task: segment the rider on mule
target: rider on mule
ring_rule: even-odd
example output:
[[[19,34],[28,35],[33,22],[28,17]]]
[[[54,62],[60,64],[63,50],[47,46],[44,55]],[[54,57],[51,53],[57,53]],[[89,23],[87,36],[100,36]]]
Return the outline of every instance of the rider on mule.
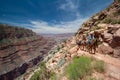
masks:
[[[94,54],[96,50],[96,39],[94,35],[94,33],[90,33],[87,40],[87,44],[89,52],[92,53],[92,49],[94,49]]]

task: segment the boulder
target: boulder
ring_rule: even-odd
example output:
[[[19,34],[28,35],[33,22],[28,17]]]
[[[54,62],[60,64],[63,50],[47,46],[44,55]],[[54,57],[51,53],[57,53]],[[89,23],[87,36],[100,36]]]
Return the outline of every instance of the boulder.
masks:
[[[120,45],[120,29],[118,29],[114,34],[113,38],[110,44],[111,47],[114,48],[119,47]]]
[[[107,32],[111,34],[114,34],[119,28],[119,26],[117,25],[109,25],[108,27],[108,31]]]
[[[108,24],[102,23],[98,24],[97,26],[103,29],[107,29]]]
[[[114,55],[114,57],[120,57],[120,47],[116,47],[118,48],[115,48],[113,53]]]
[[[120,27],[114,34],[115,37],[120,37]]]
[[[98,53],[107,54],[113,54],[113,48],[112,48],[107,44],[102,44],[98,46]]]
[[[116,37],[118,36],[114,37],[113,38],[111,42],[110,41],[110,46],[113,48],[119,47],[120,45],[120,37]]]
[[[71,44],[76,44],[76,39],[72,39]]]
[[[112,34],[108,33],[105,31],[104,34],[104,39],[103,40],[108,43],[112,40],[113,36]]]
[[[72,54],[77,53],[77,51],[79,47],[77,46],[74,47],[69,50],[69,52]]]

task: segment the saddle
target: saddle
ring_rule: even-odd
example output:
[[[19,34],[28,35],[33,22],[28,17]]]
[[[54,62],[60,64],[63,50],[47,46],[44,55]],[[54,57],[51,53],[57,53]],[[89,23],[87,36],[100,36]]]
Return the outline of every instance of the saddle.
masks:
[[[97,39],[95,38],[91,41],[91,45],[94,45],[96,43]]]
[[[87,41],[87,44],[90,45],[94,44],[96,41],[95,37],[94,39],[90,40]]]

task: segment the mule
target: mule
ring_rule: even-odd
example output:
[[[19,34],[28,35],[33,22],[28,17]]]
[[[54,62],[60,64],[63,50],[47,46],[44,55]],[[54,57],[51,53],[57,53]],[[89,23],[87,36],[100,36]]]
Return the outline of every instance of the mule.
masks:
[[[86,50],[85,47],[86,49],[86,45],[87,45],[85,40],[82,40],[75,43],[79,46],[79,48],[82,50]]]
[[[97,39],[94,39],[90,41],[90,43],[87,42],[87,48],[89,53],[92,53],[92,50],[94,54],[95,54],[98,43],[97,44]]]

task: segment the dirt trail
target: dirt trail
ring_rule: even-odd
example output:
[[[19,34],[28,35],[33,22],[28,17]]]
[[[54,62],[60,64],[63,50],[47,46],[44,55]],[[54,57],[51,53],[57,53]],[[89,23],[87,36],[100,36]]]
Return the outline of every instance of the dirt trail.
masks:
[[[99,53],[94,54],[90,54],[87,52],[79,50],[79,53],[83,53],[83,54],[91,56],[99,60],[101,60],[105,62],[106,64],[106,71],[108,75],[117,79],[120,80],[120,60],[116,58],[114,58],[108,55],[99,54]]]

